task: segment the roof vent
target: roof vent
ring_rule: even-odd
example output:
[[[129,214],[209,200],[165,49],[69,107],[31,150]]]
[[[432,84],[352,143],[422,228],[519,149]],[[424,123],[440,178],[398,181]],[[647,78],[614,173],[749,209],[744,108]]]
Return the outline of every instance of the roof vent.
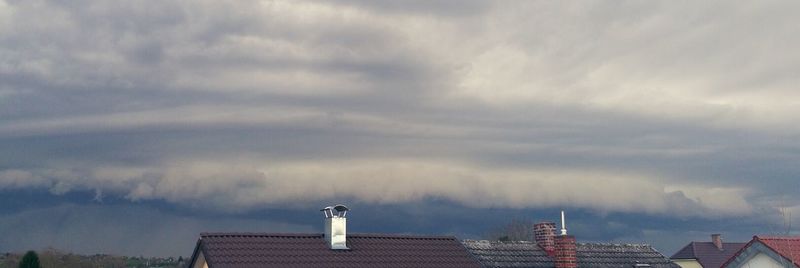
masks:
[[[346,245],[346,214],[349,209],[345,206],[340,204],[333,206],[329,206],[320,210],[324,212],[325,218],[325,238],[331,250],[345,250],[349,249]]]

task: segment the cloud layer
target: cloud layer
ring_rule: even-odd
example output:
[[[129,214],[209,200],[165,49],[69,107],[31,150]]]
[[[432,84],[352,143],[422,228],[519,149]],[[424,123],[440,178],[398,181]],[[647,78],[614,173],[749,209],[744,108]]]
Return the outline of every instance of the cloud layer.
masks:
[[[445,2],[299,1],[243,1],[73,2],[0,0],[0,189],[46,188],[56,195],[79,189],[133,200],[165,200],[177,205],[202,206],[238,211],[285,203],[308,205],[310,201],[343,198],[390,204],[440,198],[477,208],[525,208],[574,207],[606,212],[640,212],[681,217],[730,217],[773,209],[780,198],[788,207],[800,204],[791,194],[798,185],[798,93],[794,89],[800,54],[792,46],[799,42],[793,2],[746,3],[710,2],[690,6],[668,2],[494,2],[466,1],[456,6]]]

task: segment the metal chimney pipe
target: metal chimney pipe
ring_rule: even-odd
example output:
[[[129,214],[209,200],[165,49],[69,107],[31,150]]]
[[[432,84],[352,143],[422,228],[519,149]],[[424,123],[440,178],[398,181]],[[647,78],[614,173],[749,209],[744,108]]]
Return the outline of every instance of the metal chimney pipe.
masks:
[[[324,235],[330,249],[335,250],[348,250],[346,239],[346,213],[349,209],[343,205],[337,205],[335,206],[330,206],[322,209],[325,215],[325,233]]]

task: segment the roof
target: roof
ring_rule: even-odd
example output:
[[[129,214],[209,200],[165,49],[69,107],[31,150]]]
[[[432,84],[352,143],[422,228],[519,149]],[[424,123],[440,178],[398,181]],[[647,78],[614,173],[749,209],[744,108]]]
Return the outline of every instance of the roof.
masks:
[[[627,267],[633,267],[637,264],[648,264],[652,267],[659,268],[675,268],[679,267],[649,245],[596,243],[577,243],[577,252],[578,266],[584,268],[594,267],[598,268]],[[462,242],[468,250],[482,262],[485,267],[554,267],[553,260],[535,242],[525,241],[504,241],[466,240]]]
[[[369,234],[348,234],[347,241],[348,250],[330,250],[322,234],[286,234],[264,233],[202,233],[192,258],[192,264],[198,257],[198,252],[202,252],[203,256],[211,268],[237,267],[404,267],[481,267],[478,263],[454,236],[428,236]]]
[[[713,242],[691,242],[672,256],[671,259],[695,259],[704,267],[719,267],[735,254],[743,248],[748,243],[730,243],[724,242],[722,251],[716,247]]]
[[[758,240],[785,258],[789,259],[797,265],[800,264],[800,237],[794,236],[754,236],[754,240]]]
[[[800,236],[754,236],[752,240],[736,253],[727,260],[724,264],[726,266],[733,263],[743,262],[743,260],[749,258],[747,255],[757,254],[759,252],[763,252],[777,260],[783,258],[787,261],[791,261],[794,265],[794,267],[800,267]],[[770,254],[769,251],[775,252]]]

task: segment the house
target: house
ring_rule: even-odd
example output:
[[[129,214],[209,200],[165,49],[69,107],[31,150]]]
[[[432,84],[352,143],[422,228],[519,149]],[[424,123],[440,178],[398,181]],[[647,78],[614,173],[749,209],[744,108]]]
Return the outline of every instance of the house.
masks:
[[[726,268],[753,267],[763,268],[784,267],[800,267],[800,236],[754,236],[753,239],[727,260],[721,267]]]
[[[596,243],[577,243],[574,236],[566,235],[562,217],[562,235],[555,235],[555,224],[551,222],[542,222],[534,225],[534,241],[505,241],[467,240],[463,241],[466,248],[486,267],[491,267],[572,268],[576,267],[587,268],[607,268],[638,267],[675,268],[679,267],[649,245]]]
[[[348,210],[343,204],[323,209],[325,216],[325,233],[297,234],[269,233],[202,233],[197,243],[188,267],[195,268],[254,267],[421,267],[439,268],[472,267],[482,267],[455,237],[447,236],[396,235],[386,234],[346,234],[346,214]]]
[[[723,242],[720,234],[712,234],[710,242],[691,242],[674,254],[670,259],[683,268],[718,268],[732,256],[748,243],[739,243]]]

